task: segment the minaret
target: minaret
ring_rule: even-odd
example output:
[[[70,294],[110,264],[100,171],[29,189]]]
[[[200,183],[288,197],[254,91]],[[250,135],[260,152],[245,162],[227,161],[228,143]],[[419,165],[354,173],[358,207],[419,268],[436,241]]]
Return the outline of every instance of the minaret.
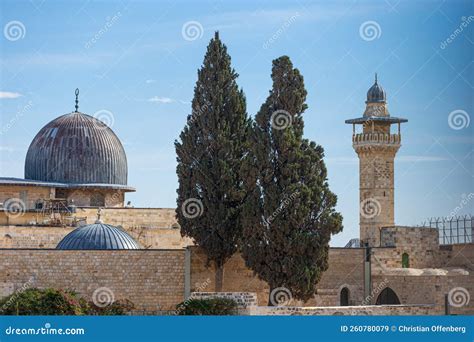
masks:
[[[380,228],[394,225],[394,160],[401,143],[400,124],[408,121],[406,119],[391,117],[388,111],[385,92],[378,82],[376,73],[374,85],[368,91],[365,111],[362,117],[344,121],[348,124],[353,124],[353,133],[352,140],[354,149],[358,155],[359,159],[360,187],[360,236],[361,244],[373,247],[380,246]],[[395,134],[391,134],[391,124],[397,124],[399,131]],[[362,132],[356,132],[356,125],[362,125]]]

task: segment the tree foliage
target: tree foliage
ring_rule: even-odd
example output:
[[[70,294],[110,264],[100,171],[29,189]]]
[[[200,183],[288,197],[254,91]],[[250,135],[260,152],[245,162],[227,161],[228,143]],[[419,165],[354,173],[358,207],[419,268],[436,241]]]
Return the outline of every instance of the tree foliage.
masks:
[[[216,268],[216,290],[222,288],[222,270],[224,264],[235,252],[242,233],[241,212],[245,197],[245,188],[243,184],[241,171],[242,161],[248,150],[247,138],[250,128],[250,121],[247,115],[245,96],[236,83],[238,75],[231,66],[231,60],[226,47],[221,41],[217,33],[209,43],[203,64],[199,71],[192,104],[192,113],[188,118],[187,123],[180,135],[180,141],[175,142],[178,163],[177,172],[179,182],[176,212],[182,235],[191,237],[197,245],[201,247],[207,255],[208,262],[213,262]]]
[[[135,307],[129,300],[118,300],[105,306],[98,306],[92,302],[78,296],[74,291],[49,288],[45,289],[29,288],[22,291],[16,292],[0,300],[0,315],[124,315]]]
[[[304,124],[302,114],[308,108],[305,102],[307,93],[305,89],[302,75],[292,64],[288,57],[284,56],[273,61],[272,75],[273,85],[268,97],[257,113],[251,136],[251,149],[244,166],[249,195],[246,202],[242,217],[244,227],[242,245],[242,254],[248,267],[269,284],[271,290],[282,287],[290,291],[293,298],[307,301],[315,292],[315,287],[323,271],[327,270],[328,246],[331,235],[342,231],[342,216],[335,211],[337,197],[330,191],[327,179],[327,171],[323,160],[324,152],[322,147],[303,138]],[[271,298],[269,304],[278,304],[278,300]]]
[[[180,315],[236,315],[238,311],[238,306],[236,301],[231,299],[225,298],[219,298],[199,299],[193,298],[195,299],[190,299],[181,303],[176,306],[177,312]]]

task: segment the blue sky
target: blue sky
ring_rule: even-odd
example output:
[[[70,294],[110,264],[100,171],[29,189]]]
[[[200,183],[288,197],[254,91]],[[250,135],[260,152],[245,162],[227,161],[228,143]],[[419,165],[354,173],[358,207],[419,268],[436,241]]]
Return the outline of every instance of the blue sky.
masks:
[[[101,117],[110,124],[123,143],[127,153],[129,166],[129,184],[137,188],[137,192],[127,196],[136,207],[174,207],[177,187],[176,162],[173,142],[178,136],[189,113],[194,84],[209,40],[217,29],[228,48],[234,67],[239,74],[238,82],[246,94],[249,114],[254,115],[267,95],[271,84],[270,74],[272,59],[288,54],[304,76],[308,92],[305,135],[325,147],[330,186],[338,196],[338,209],[344,216],[344,231],[333,238],[331,245],[339,247],[358,234],[358,161],[351,145],[352,127],[343,120],[362,116],[366,92],[372,84],[375,71],[379,73],[379,82],[387,92],[389,109],[392,115],[406,118],[410,121],[402,126],[403,142],[396,160],[395,218],[397,224],[407,225],[420,224],[426,217],[473,213],[474,202],[462,200],[474,192],[473,117],[473,76],[474,10],[471,1],[279,1],[37,1],[6,1],[0,4],[0,23],[3,33],[0,37],[1,66],[0,83],[0,176],[23,177],[24,158],[30,142],[41,127],[51,120],[74,109],[74,89],[80,88],[80,111]]]

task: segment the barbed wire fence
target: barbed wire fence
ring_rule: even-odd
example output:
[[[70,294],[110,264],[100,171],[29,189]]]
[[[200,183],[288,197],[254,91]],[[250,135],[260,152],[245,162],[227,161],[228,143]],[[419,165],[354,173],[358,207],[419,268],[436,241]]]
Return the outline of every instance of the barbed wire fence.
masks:
[[[441,217],[437,217],[431,218],[423,222],[421,226],[424,227],[434,228],[438,229],[440,244],[444,245],[473,243],[474,233],[474,217],[471,215],[463,215],[465,216]]]

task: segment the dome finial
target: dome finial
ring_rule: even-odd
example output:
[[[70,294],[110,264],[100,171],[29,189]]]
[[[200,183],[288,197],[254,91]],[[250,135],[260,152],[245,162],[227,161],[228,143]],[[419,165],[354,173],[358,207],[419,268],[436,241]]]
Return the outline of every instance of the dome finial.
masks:
[[[375,83],[376,85],[378,81],[377,74],[378,73],[375,73]]]
[[[97,211],[97,220],[95,222],[96,224],[100,224],[103,223],[101,219],[101,213],[102,209],[99,207]]]
[[[78,108],[79,108],[78,104],[79,88],[76,88],[75,93],[75,112],[78,112]]]

